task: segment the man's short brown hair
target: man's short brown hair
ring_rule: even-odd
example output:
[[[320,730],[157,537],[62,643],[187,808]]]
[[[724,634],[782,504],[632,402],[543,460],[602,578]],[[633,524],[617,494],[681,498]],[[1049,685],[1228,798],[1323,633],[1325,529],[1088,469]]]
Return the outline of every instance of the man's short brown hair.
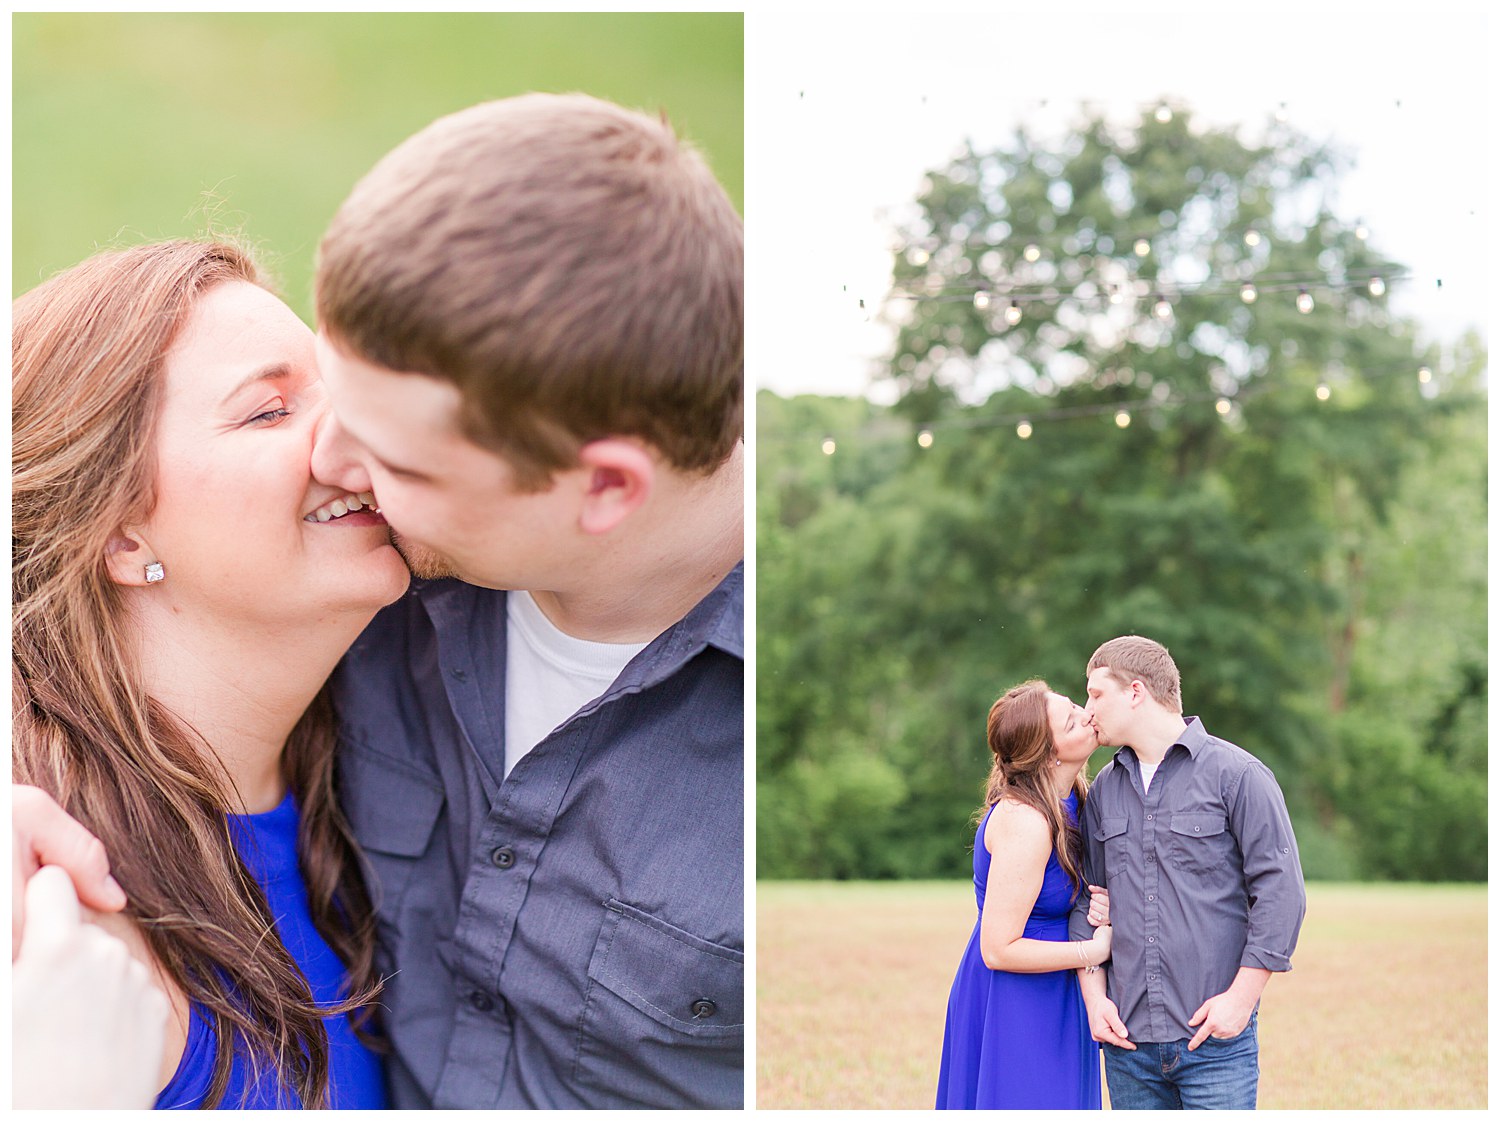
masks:
[[[1138,679],[1143,683],[1156,701],[1166,708],[1180,714],[1182,710],[1180,673],[1167,648],[1154,640],[1132,635],[1113,639],[1101,645],[1088,662],[1087,672],[1102,668],[1124,685]]]
[[[318,323],[336,345],[390,371],[422,374],[457,385],[463,400],[459,424],[468,437],[508,457],[522,487],[541,488],[555,471],[575,465],[582,444],[607,436],[637,436],[655,447],[677,470],[711,472],[730,455],[743,430],[743,221],[701,157],[678,140],[667,123],[584,95],[531,94],[482,104],[440,119],[393,150],[359,183],[338,211],[320,246],[316,285]]]

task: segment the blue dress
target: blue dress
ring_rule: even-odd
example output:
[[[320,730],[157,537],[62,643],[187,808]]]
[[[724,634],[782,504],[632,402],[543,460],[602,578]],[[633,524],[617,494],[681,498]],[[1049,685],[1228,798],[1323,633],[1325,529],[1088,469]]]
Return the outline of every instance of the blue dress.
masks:
[[[277,808],[262,814],[229,816],[230,830],[241,858],[264,891],[282,941],[308,981],[315,999],[321,1006],[333,1003],[346,996],[346,968],[313,925],[297,854],[299,813],[290,792]],[[336,1109],[377,1109],[386,1107],[381,1060],[354,1036],[347,1015],[324,1020],[329,1040],[329,1106]],[[210,1085],[216,1042],[212,1023],[197,1004],[192,1006],[185,1050],[174,1076],[155,1101],[156,1109],[200,1109]],[[268,1071],[256,1079],[246,1056],[236,1052],[222,1108],[300,1108],[301,1102]]]
[[[1075,970],[1042,973],[1012,973],[986,967],[980,950],[980,924],[977,920],[953,983],[949,1001],[936,1103],[937,1109],[1101,1109],[1099,1045],[1092,1040]],[[1038,898],[1022,932],[1025,938],[1066,941],[1075,889],[1053,853],[1049,857]],[[981,916],[991,858],[982,841],[992,807],[979,827],[974,848],[974,883]],[[1070,818],[1076,823],[1077,799],[1072,792],[1063,803]]]

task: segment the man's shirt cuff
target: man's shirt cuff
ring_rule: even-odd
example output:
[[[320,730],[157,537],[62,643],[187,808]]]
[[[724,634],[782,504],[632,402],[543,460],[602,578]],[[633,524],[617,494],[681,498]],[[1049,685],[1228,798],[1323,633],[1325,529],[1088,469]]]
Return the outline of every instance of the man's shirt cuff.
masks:
[[[1264,969],[1274,972],[1286,972],[1292,969],[1290,957],[1264,948],[1247,945],[1243,951],[1240,966]]]

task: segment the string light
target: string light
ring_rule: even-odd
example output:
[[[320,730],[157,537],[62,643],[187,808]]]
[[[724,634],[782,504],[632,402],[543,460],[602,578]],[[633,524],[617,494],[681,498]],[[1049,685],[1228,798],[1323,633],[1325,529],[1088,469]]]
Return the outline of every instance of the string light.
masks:
[[[1150,251],[1150,244],[1148,240],[1144,238],[1138,238],[1134,244],[1134,251],[1137,256],[1144,257],[1148,255]]]
[[[1008,325],[1013,326],[1018,325],[1022,318],[1022,311],[1018,302],[1013,299],[1005,311],[1004,318]]]
[[[1308,314],[1314,309],[1314,300],[1306,288],[1301,288],[1296,299],[1296,306],[1298,311],[1303,314]]]
[[[1156,302],[1153,309],[1155,315],[1160,319],[1165,320],[1170,318],[1172,314],[1172,306],[1161,293],[1156,295]]]
[[[1253,248],[1259,245],[1262,239],[1260,233],[1253,229],[1249,229],[1244,235],[1244,241],[1246,245]]]
[[[991,307],[1002,297],[1017,305],[1036,303],[1056,305],[1063,301],[1079,304],[1120,304],[1133,295],[1151,296],[1153,301],[1163,298],[1162,292],[1152,292],[1145,278],[1125,283],[1099,282],[1092,292],[1084,289],[1060,293],[1052,284],[1003,285],[997,294],[989,281],[973,281],[931,273],[895,285],[887,299],[924,303],[974,302],[978,292],[983,292]],[[1413,279],[1409,274],[1356,273],[1335,280],[1322,273],[1261,273],[1250,279],[1207,278],[1201,281],[1176,283],[1181,292],[1205,296],[1237,293],[1245,303],[1252,303],[1262,295],[1286,292],[1307,293],[1310,299],[1315,290],[1387,294],[1395,281]]]
[[[973,303],[976,309],[983,310],[988,308],[990,304],[990,295],[986,292],[982,290],[975,293],[973,299]]]
[[[1221,392],[1174,394],[1152,393],[1148,396],[1125,402],[1099,402],[1055,407],[1038,414],[1034,412],[959,417],[923,426],[916,435],[919,445],[924,432],[932,435],[934,443],[938,429],[969,430],[1014,425],[1017,437],[1025,441],[1033,436],[1037,422],[1113,415],[1118,428],[1128,428],[1134,412],[1176,408],[1197,403],[1211,403],[1221,416],[1227,417],[1234,412],[1235,402],[1253,396],[1286,388],[1282,383],[1253,382],[1240,386],[1232,399]],[[878,422],[861,428],[857,436],[875,438],[882,433],[899,434],[902,441],[912,439],[911,430],[898,423]],[[1379,369],[1361,369],[1360,376],[1365,380],[1396,376],[1410,377],[1410,365],[1399,363]],[[803,440],[807,433],[762,431],[757,436],[764,441]],[[1316,386],[1315,395],[1318,401],[1330,401],[1332,391],[1326,379]],[[1432,367],[1423,366],[1418,369],[1418,380],[1430,388],[1434,382]],[[835,444],[834,434],[825,433],[821,443],[825,454],[832,456]],[[1106,378],[1104,371],[1097,385],[1128,384],[1126,377]],[[1157,383],[1157,392],[1165,388],[1165,383]],[[1432,396],[1430,389],[1423,396]]]
[[[931,447],[934,440],[932,430],[924,429],[917,434],[917,444],[924,449]]]
[[[1173,115],[1171,109],[1165,105],[1160,105],[1155,112],[1155,120],[1159,123],[1165,124],[1171,121]]]
[[[1041,251],[1039,247],[1033,243],[1026,246],[1023,252],[1024,259],[1029,262],[1036,262],[1041,257]]]
[[[1366,226],[1360,224],[1356,226],[1354,233],[1357,239],[1363,241],[1368,240],[1369,232]]]

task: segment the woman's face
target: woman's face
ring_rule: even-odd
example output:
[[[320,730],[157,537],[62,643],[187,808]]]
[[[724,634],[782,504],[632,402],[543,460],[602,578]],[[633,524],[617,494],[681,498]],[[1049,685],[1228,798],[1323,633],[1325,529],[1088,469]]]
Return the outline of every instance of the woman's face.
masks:
[[[204,613],[275,627],[292,620],[309,626],[372,611],[402,595],[409,578],[382,517],[365,508],[333,518],[335,500],[355,509],[361,501],[311,476],[310,459],[316,428],[327,407],[314,359],[314,335],[283,302],[250,282],[235,281],[216,285],[200,297],[166,358],[164,401],[157,436],[156,506],[146,522],[135,529],[167,576],[151,593],[168,597],[174,613]]]
[[[1099,745],[1098,733],[1084,709],[1060,694],[1050,693],[1047,700],[1048,716],[1055,750],[1060,761],[1065,764],[1085,762]]]

